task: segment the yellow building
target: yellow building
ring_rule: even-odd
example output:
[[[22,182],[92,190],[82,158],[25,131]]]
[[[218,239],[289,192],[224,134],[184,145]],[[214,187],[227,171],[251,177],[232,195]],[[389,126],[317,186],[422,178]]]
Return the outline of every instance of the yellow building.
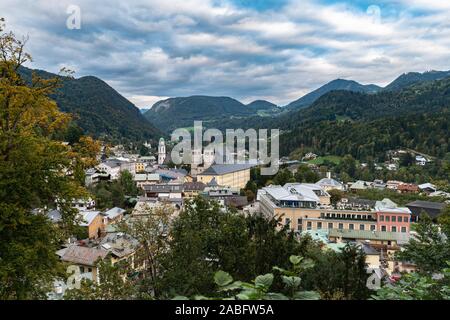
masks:
[[[241,189],[245,188],[247,183],[250,179],[250,171],[251,165],[245,164],[223,164],[219,165],[215,164],[217,165],[213,165],[197,176],[197,181],[206,184],[210,183],[214,178],[218,185],[223,186],[227,186],[233,188]]]

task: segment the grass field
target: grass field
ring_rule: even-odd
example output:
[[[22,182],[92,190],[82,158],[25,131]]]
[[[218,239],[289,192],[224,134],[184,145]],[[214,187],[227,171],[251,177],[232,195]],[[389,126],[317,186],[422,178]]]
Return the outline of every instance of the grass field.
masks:
[[[338,156],[324,156],[322,157],[317,157],[316,159],[308,161],[308,163],[318,165],[322,165],[325,161],[331,162],[337,165],[340,164],[342,158]]]

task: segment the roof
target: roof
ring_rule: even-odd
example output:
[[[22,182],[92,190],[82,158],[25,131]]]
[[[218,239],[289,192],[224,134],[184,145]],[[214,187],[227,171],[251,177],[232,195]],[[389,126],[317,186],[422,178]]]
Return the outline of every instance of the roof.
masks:
[[[108,217],[109,219],[113,219],[119,216],[120,215],[124,214],[126,211],[127,210],[117,207],[115,207],[111,209],[105,212],[104,211],[104,215]]]
[[[69,262],[82,265],[94,266],[98,259],[102,259],[109,253],[105,250],[94,248],[80,246],[76,245],[72,245],[67,248],[62,253],[62,258],[61,256],[62,261]]]
[[[370,183],[360,180],[358,181],[357,181],[350,186],[350,189],[367,189],[370,185]]]
[[[203,191],[206,187],[206,185],[202,182],[187,182],[183,184],[185,192],[186,191]]]
[[[418,188],[422,190],[427,189],[431,189],[436,191],[437,189],[437,188],[434,184],[428,183],[423,183],[425,184],[421,184],[417,187],[420,187]]]
[[[158,174],[142,173],[144,174],[135,174],[134,180],[137,181],[159,181],[160,179],[160,175]]]
[[[288,183],[282,187],[280,186],[269,186],[262,189],[264,191],[277,201],[309,201],[318,203],[320,200],[319,196],[315,193],[318,192],[323,193],[324,197],[328,195],[320,186],[313,184]]]
[[[60,211],[58,210],[52,210],[47,213],[47,217],[53,222],[58,222],[62,220],[62,215]]]
[[[126,234],[119,232],[114,233],[109,233],[101,240],[100,245],[101,247],[116,256],[120,258],[128,255],[134,252],[140,246],[139,241],[132,237]]]
[[[402,207],[398,207],[398,205],[394,202],[387,198],[386,198],[381,201],[377,201],[375,205],[375,210],[379,212],[398,213],[404,213],[411,214],[411,212],[408,208]]]
[[[343,229],[329,229],[329,237],[339,237],[351,239],[370,240],[396,241],[399,243],[406,243],[409,239],[409,234],[407,233],[390,232],[374,231],[353,230]]]
[[[222,175],[230,173],[237,172],[250,169],[250,168],[254,166],[250,164],[216,164],[211,166],[199,175],[203,176],[208,175]]]
[[[414,207],[431,209],[442,210],[445,206],[445,204],[436,202],[424,201],[417,200],[417,201],[412,202],[407,204],[406,206],[409,207]]]
[[[146,192],[183,192],[183,185],[181,184],[156,184],[154,185],[144,185],[143,187]]]
[[[83,211],[79,213],[82,219],[82,221],[80,224],[80,226],[89,226],[93,221],[100,213],[99,211]]]
[[[248,205],[248,201],[246,196],[233,196],[229,197],[226,197],[225,200],[225,205],[237,208],[240,208],[245,206]]]
[[[329,186],[333,187],[342,188],[343,186],[342,184],[334,179],[330,178],[324,178],[320,180],[315,184],[320,185]]]

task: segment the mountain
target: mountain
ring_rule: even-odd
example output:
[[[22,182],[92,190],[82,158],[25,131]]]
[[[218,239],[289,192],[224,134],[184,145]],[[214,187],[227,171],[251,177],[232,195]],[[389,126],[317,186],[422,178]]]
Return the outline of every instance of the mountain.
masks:
[[[61,111],[73,114],[76,122],[86,133],[98,137],[102,136],[106,138],[119,140],[123,139],[132,140],[156,139],[161,135],[160,131],[150,124],[141,113],[138,108],[99,78],[91,76],[82,77],[77,79],[67,77],[63,77],[41,70],[34,70],[23,67],[18,71],[24,79],[29,82],[33,71],[38,75],[45,79],[58,77],[61,81],[61,85],[51,97],[56,101]]]
[[[355,81],[342,79],[338,79],[332,81],[313,91],[309,93],[297,100],[287,105],[287,108],[291,109],[304,108],[309,106],[313,103],[319,98],[325,94],[332,91],[341,90],[357,92],[370,93],[374,93],[378,92],[381,88],[377,86],[372,84],[368,85],[363,85]]]
[[[255,110],[269,110],[273,109],[278,108],[278,106],[268,101],[264,100],[257,100],[247,104],[247,108],[248,107]]]
[[[141,114],[144,114],[151,109],[147,108],[143,108],[141,109],[140,110]]]
[[[450,77],[446,79],[419,83],[397,91],[383,91],[373,94],[343,91],[333,91],[324,95],[308,108],[287,114],[269,124],[265,122],[261,125],[285,129],[280,142],[282,154],[286,155],[294,151],[301,153],[312,151],[319,154],[328,154],[341,155],[350,154],[359,160],[375,157],[382,159],[387,150],[397,148],[411,148],[438,157],[443,157],[450,152],[450,139],[448,133],[450,126],[448,116],[450,112]]]
[[[422,82],[440,80],[445,78],[450,77],[450,71],[430,71],[422,73],[416,72],[412,72],[403,74],[397,78],[382,90],[390,91],[399,90],[408,87],[408,86]]]
[[[153,106],[145,115],[149,121],[162,130],[166,132],[170,132],[177,128],[187,128],[192,127],[195,121],[203,121],[205,127],[215,122],[242,119],[264,112],[274,113],[278,111],[276,106],[266,101],[259,101],[246,105],[234,99],[227,97],[197,96],[185,97],[171,98],[155,103]]]

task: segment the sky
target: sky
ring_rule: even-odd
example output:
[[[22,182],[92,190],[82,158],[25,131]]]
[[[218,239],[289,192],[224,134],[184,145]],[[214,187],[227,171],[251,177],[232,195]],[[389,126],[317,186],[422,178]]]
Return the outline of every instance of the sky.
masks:
[[[366,84],[386,85],[401,74],[409,71],[450,70],[450,1],[446,0],[223,0],[96,0],[0,0],[0,16],[6,18],[6,28],[21,37],[28,36],[27,50],[33,57],[33,62],[27,66],[57,73],[62,67],[74,70],[76,77],[91,75],[101,78],[139,107],[147,108],[157,101],[169,97],[197,95],[229,96],[246,103],[259,99],[265,99],[282,106],[336,78],[350,79]]]

